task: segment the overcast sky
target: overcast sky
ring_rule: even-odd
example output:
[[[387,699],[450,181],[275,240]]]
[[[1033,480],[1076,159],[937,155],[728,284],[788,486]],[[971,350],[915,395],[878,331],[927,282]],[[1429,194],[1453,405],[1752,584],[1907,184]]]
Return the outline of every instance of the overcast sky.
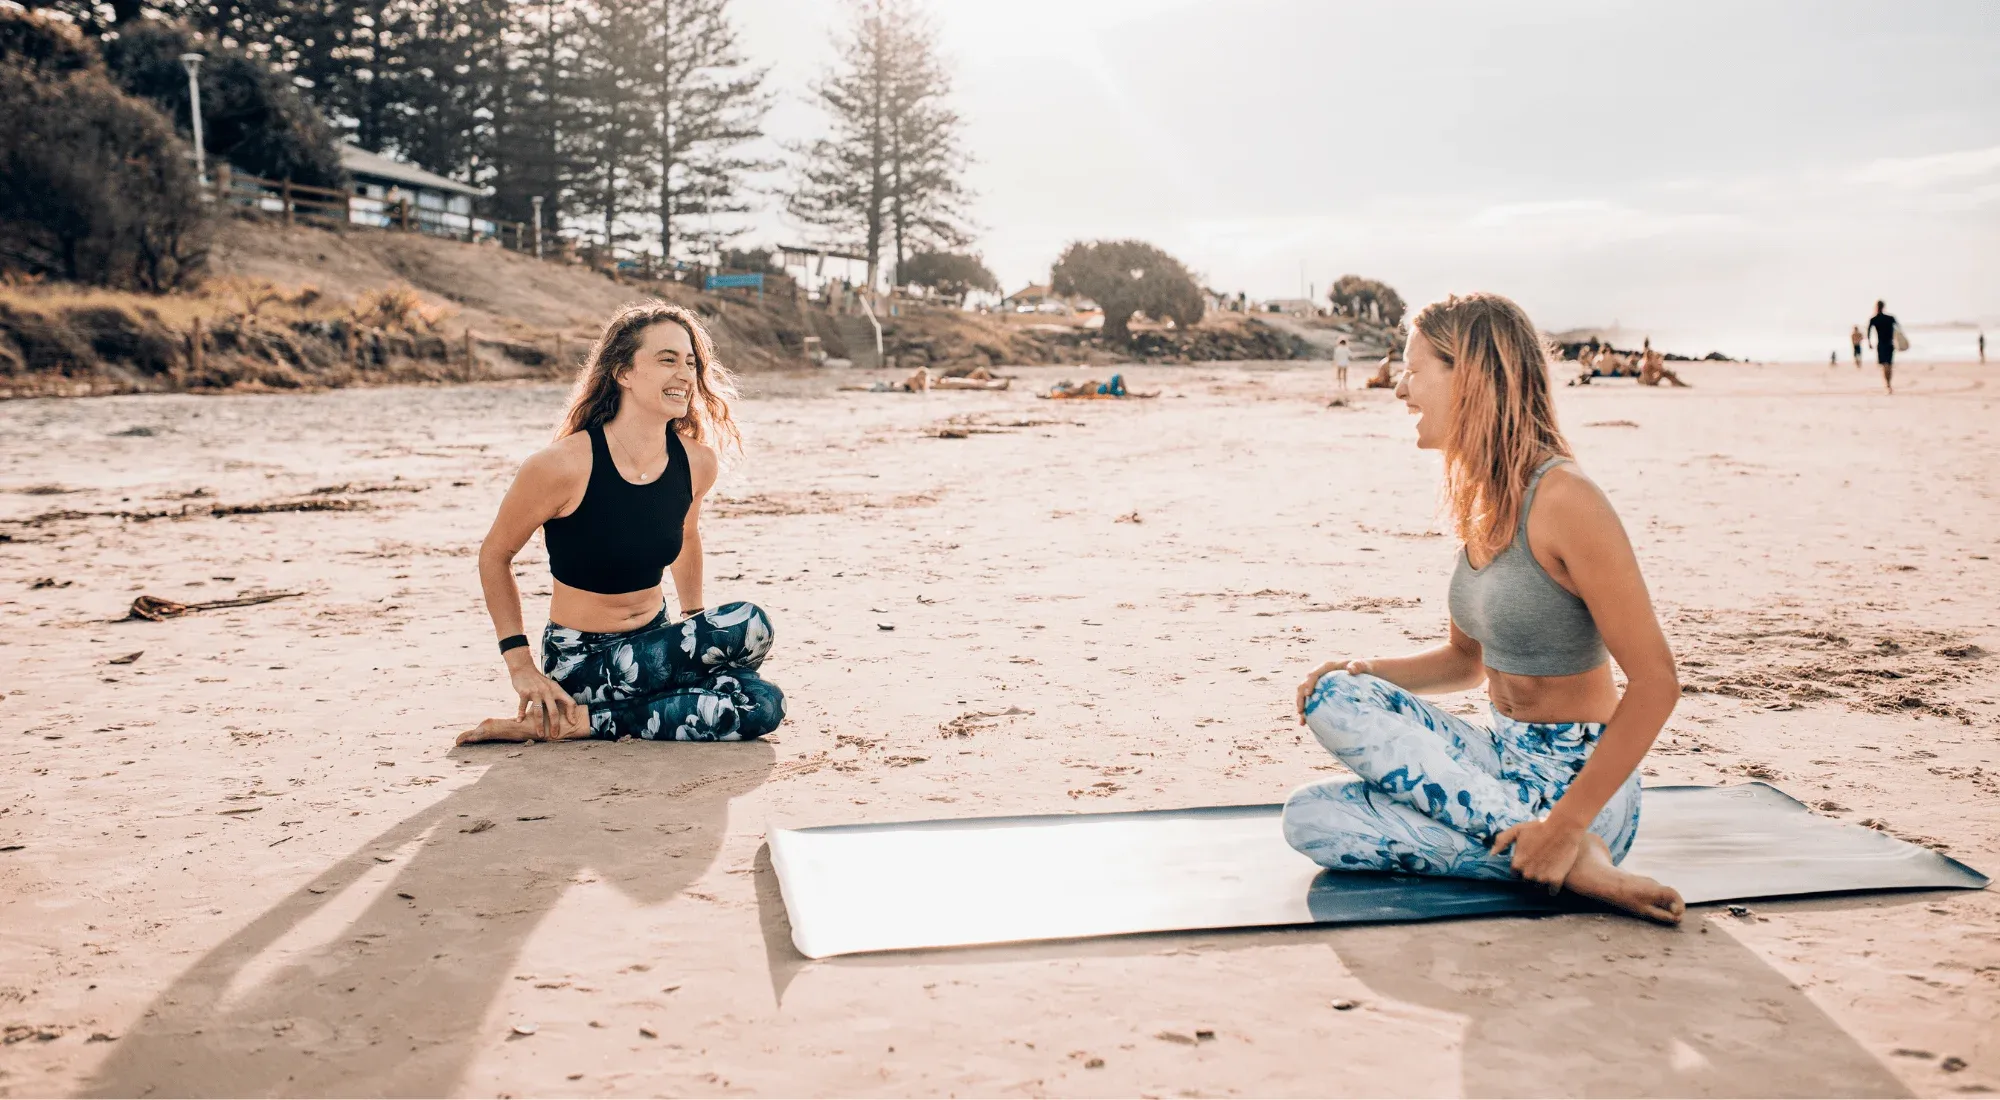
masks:
[[[931,0],[972,155],[980,250],[1009,289],[1044,278],[1051,260],[1070,239],[1132,236],[1166,247],[1219,290],[1292,297],[1350,271],[1385,279],[1416,304],[1453,290],[1490,289],[1514,296],[1546,330],[1619,322],[1682,351],[1822,358],[1882,296],[1907,325],[1976,320],[2000,331],[2000,2],[1674,2],[1429,3],[1407,0]],[[745,51],[770,64],[780,103],[768,122],[774,139],[810,137],[821,124],[806,87],[834,56],[829,33],[846,19],[844,0],[736,0]],[[1917,332],[1918,349],[1970,346],[1971,334]],[[774,215],[747,239],[767,242],[804,236]]]

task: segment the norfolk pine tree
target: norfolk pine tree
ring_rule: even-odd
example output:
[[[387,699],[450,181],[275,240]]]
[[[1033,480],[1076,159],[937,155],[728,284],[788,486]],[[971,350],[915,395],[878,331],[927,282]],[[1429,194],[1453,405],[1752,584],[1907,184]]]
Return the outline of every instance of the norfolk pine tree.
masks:
[[[655,22],[647,47],[653,58],[637,84],[649,125],[642,142],[656,196],[654,211],[660,220],[659,240],[662,259],[671,263],[676,246],[704,252],[731,235],[711,224],[688,227],[683,219],[748,212],[743,178],[747,173],[770,170],[774,165],[744,155],[743,145],[759,137],[769,98],[761,89],[766,69],[749,67],[737,47],[735,29],[728,17],[728,0],[645,0]]]
[[[928,27],[908,0],[855,0],[851,28],[836,41],[842,58],[814,89],[830,121],[830,136],[796,148],[798,185],[787,201],[788,211],[840,246],[859,249],[867,258],[869,286],[876,286],[887,236],[896,235],[899,258],[913,244],[956,245],[966,238],[957,223],[967,197],[958,179],[965,160],[957,147],[961,119],[942,102],[949,86]]]

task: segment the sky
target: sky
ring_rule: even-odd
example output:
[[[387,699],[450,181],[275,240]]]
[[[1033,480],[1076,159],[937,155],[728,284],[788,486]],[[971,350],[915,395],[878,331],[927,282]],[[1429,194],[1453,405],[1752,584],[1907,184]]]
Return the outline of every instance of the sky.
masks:
[[[1132,237],[1166,248],[1215,289],[1263,298],[1317,295],[1347,272],[1384,279],[1415,305],[1453,291],[1492,290],[1516,298],[1544,330],[1614,325],[1683,353],[1822,360],[1883,297],[1923,354],[1969,355],[1975,330],[1938,327],[1968,321],[2000,333],[2000,3],[1972,0],[1627,3],[1614,0],[1489,3],[1375,0],[929,0],[970,151],[976,247],[1009,290],[1046,278],[1050,262],[1069,240]],[[734,0],[744,52],[770,67],[772,144],[814,137],[824,125],[809,85],[834,59],[833,32],[847,21],[846,0]],[[745,243],[799,242],[807,234],[774,211],[751,228]]]

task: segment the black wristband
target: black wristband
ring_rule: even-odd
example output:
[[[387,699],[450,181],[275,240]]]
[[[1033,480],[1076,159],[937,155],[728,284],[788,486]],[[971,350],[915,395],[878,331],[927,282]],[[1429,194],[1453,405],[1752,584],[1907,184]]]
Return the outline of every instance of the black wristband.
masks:
[[[525,634],[515,634],[499,640],[498,644],[499,650],[503,655],[512,649],[528,647],[529,642]]]

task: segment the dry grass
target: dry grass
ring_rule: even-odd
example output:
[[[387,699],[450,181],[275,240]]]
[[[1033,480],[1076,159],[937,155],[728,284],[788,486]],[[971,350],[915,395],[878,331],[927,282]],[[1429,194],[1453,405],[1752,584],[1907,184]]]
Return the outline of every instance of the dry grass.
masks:
[[[313,388],[391,382],[563,377],[573,371],[600,323],[618,306],[653,295],[698,309],[712,330],[723,362],[740,371],[804,368],[805,337],[816,334],[828,351],[842,353],[840,324],[777,293],[763,299],[698,293],[677,283],[620,282],[583,267],[548,263],[493,248],[403,234],[274,226],[239,220],[220,226],[211,278],[196,290],[156,296],[15,278],[0,282],[0,398],[173,390]],[[1217,315],[1186,333],[1136,326],[1134,347],[1105,347],[1091,330],[1040,316],[979,315],[909,303],[883,322],[884,350],[904,367],[923,365],[942,375],[995,366],[1290,358],[1290,339],[1236,315]]]
[[[406,284],[396,284],[389,287],[364,291],[351,313],[357,323],[374,327],[412,332],[435,332],[440,330],[443,322],[458,312],[454,307],[426,302],[420,293]]]
[[[43,314],[68,312],[77,309],[115,309],[137,317],[153,318],[176,329],[188,330],[197,319],[210,326],[220,321],[251,319],[279,322],[330,320],[351,314],[345,302],[309,284],[289,288],[262,279],[234,277],[212,278],[197,290],[163,295],[153,295],[17,277],[0,283],[0,305]]]
[[[237,276],[213,279],[196,291],[156,296],[66,284],[19,280],[0,286],[0,397],[65,396],[179,390],[316,388],[380,382],[452,381],[492,375],[479,359],[466,362],[465,339],[445,340],[441,325],[454,311],[448,306],[428,302],[406,285],[370,291],[354,304],[311,285],[283,286],[264,279]]]

